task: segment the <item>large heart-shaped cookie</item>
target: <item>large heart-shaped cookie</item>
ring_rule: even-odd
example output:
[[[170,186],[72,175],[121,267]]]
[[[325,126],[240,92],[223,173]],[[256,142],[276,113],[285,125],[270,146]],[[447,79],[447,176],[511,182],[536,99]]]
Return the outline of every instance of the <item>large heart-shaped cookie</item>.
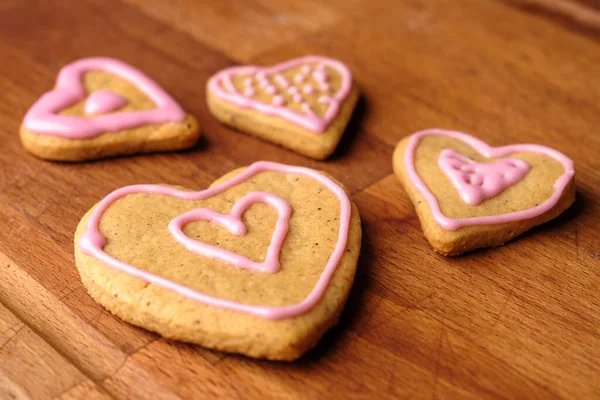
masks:
[[[286,147],[313,158],[322,159],[330,155],[338,144],[358,98],[358,92],[354,86],[352,76],[348,68],[340,61],[318,56],[305,56],[270,67],[246,66],[228,68],[217,73],[207,82],[207,97],[210,110],[221,122]]]
[[[399,143],[394,154],[394,169],[414,204],[425,235],[435,250],[446,255],[454,255],[477,248],[498,246],[531,228],[555,217],[570,206],[575,199],[574,169],[572,160],[556,150],[539,145],[523,144],[498,147],[492,147],[472,136],[463,133],[438,129],[430,129],[413,134]]]
[[[82,280],[92,297],[122,319],[165,336],[222,350],[273,359],[294,359],[313,346],[325,331],[337,321],[352,284],[360,248],[361,229],[358,213],[342,186],[323,174],[310,169],[267,162],[258,162],[247,168],[230,173],[205,190],[196,192],[160,185],[135,185],[118,189],[99,202],[80,222],[75,237],[76,261]]]
[[[188,147],[197,141],[199,133],[198,125],[194,117],[187,115],[174,99],[155,82],[140,71],[121,61],[108,58],[86,58],[74,62],[61,69],[54,89],[46,93],[32,106],[25,116],[20,130],[22,143],[27,150],[40,157],[55,160],[76,161],[139,152],[174,150]]]

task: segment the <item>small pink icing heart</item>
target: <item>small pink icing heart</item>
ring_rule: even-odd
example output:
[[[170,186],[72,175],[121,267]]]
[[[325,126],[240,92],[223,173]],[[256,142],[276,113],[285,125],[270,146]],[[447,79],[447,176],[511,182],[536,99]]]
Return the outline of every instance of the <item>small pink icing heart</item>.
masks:
[[[243,197],[235,203],[230,214],[225,215],[210,209],[202,208],[192,210],[177,217],[170,222],[168,228],[177,241],[184,245],[187,249],[195,253],[220,260],[237,267],[268,273],[276,273],[280,268],[279,253],[288,230],[288,221],[291,214],[291,208],[285,200],[273,194],[264,192],[252,192]],[[256,262],[242,255],[192,239],[181,230],[186,223],[202,220],[213,222],[229,230],[233,234],[239,236],[246,234],[246,227],[241,218],[243,214],[253,203],[262,202],[274,208],[278,211],[279,216],[264,262]]]
[[[429,129],[412,134],[404,152],[404,164],[408,177],[427,202],[434,218],[438,225],[447,230],[454,231],[466,226],[498,224],[532,218],[536,217],[550,210],[559,200],[564,190],[574,174],[574,165],[572,160],[555,149],[535,144],[521,144],[498,147],[491,147],[486,143],[470,135],[460,132],[438,129]],[[552,195],[542,203],[532,208],[503,214],[464,218],[450,218],[442,213],[438,200],[417,172],[415,165],[415,152],[422,139],[431,136],[449,137],[466,143],[486,158],[501,158],[517,153],[530,153],[543,154],[561,163],[565,171],[554,183]],[[525,170],[525,162],[516,164],[517,159],[502,160],[509,163],[515,161],[515,167],[511,166],[507,176],[503,177],[504,183],[497,182],[486,189],[477,189],[479,183],[484,184],[486,178],[498,179],[497,174],[504,169],[504,164],[487,166],[469,184],[465,175],[459,175],[458,171],[448,173],[452,166],[444,170],[457,188],[464,189],[469,192],[461,196],[466,202],[471,201],[476,202],[479,196],[483,198],[490,198],[493,191],[499,193],[507,187],[519,181],[526,174],[529,169]],[[474,168],[476,163],[459,155],[456,165],[468,169]],[[440,155],[438,162],[451,164],[456,163],[447,159],[454,154],[446,152],[444,156]],[[456,184],[453,179],[456,178]]]
[[[508,187],[513,185],[521,180],[527,173],[530,169],[529,164],[523,160],[514,158],[501,160],[491,163],[482,163],[476,162],[466,157],[451,149],[446,149],[441,152],[438,160],[438,164],[442,170],[451,181],[465,203],[472,205],[476,205],[487,199],[497,196]]]
[[[93,115],[109,113],[117,110],[123,107],[128,103],[127,99],[120,95],[110,91],[104,90],[99,90],[92,93],[88,98],[84,106],[84,110],[87,115]]]
[[[62,68],[58,76],[55,89],[44,94],[30,109],[25,116],[23,123],[26,129],[38,134],[49,135],[73,139],[84,139],[94,137],[103,133],[129,129],[148,124],[160,124],[183,121],[186,115],[182,108],[154,81],[140,71],[119,60],[108,58],[86,58],[74,62]],[[156,108],[149,110],[114,113],[93,118],[85,118],[74,116],[60,115],[59,112],[85,98],[86,92],[83,83],[83,77],[86,72],[95,70],[104,71],[114,74],[134,84],[154,101]]]
[[[341,104],[349,94],[352,84],[352,76],[348,68],[342,62],[319,56],[306,56],[298,58],[270,67],[248,66],[232,67],[219,72],[209,79],[209,89],[218,97],[241,107],[254,109],[264,114],[278,116],[316,133],[322,133],[337,115]],[[319,103],[328,104],[327,109],[323,115],[319,115],[306,100],[307,96],[313,96]],[[331,87],[332,74],[339,75],[339,87],[334,93]],[[236,88],[233,82],[234,77],[243,78],[243,88]],[[266,102],[258,100],[257,96],[259,93],[270,101]],[[297,105],[295,110],[288,108],[293,102]]]

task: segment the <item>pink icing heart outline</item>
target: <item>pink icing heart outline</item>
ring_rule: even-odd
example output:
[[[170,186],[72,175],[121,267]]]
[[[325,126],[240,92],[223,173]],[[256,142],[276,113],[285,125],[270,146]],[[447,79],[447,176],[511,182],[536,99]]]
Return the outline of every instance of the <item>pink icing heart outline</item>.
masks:
[[[563,154],[556,150],[548,147],[532,144],[521,144],[498,147],[491,147],[486,143],[470,135],[460,132],[438,129],[429,129],[412,134],[404,153],[404,162],[408,177],[427,202],[435,220],[443,229],[454,231],[465,226],[499,224],[518,220],[534,218],[550,210],[558,201],[562,193],[574,174],[574,166],[573,161]],[[438,202],[436,198],[416,172],[414,156],[416,149],[422,138],[428,136],[445,136],[459,140],[469,145],[486,158],[500,158],[511,154],[527,152],[543,154],[555,159],[563,165],[565,171],[554,183],[552,196],[537,206],[524,210],[499,215],[465,218],[449,218],[442,213]]]
[[[84,139],[94,137],[106,132],[125,130],[148,124],[162,124],[170,122],[180,122],[184,120],[186,115],[182,108],[154,81],[140,71],[121,61],[109,58],[84,58],[76,61],[62,68],[58,76],[55,89],[42,95],[26,114],[23,122],[26,129],[39,134],[56,136],[73,139]],[[125,112],[105,115],[89,119],[72,116],[59,115],[58,112],[83,99],[86,94],[82,80],[84,72],[99,70],[112,73],[131,82],[152,99],[158,107],[151,110]]]
[[[331,179],[316,171],[308,168],[292,166],[270,162],[261,161],[253,164],[239,174],[227,181],[207,189],[196,192],[191,192],[160,185],[132,185],[115,190],[97,204],[91,214],[85,230],[77,244],[83,253],[96,259],[108,266],[147,282],[175,292],[190,299],[215,307],[248,314],[271,320],[293,317],[305,313],[316,305],[322,297],[345,252],[352,207],[345,190]],[[317,181],[331,191],[340,201],[339,231],[335,247],[315,286],[305,299],[295,305],[281,306],[264,306],[245,304],[206,295],[186,286],[153,274],[114,258],[103,250],[106,240],[99,231],[98,225],[103,214],[112,203],[129,194],[140,193],[161,194],[187,200],[202,200],[218,194],[242,182],[263,171],[271,171],[306,176]]]
[[[84,112],[88,115],[94,115],[103,114],[115,111],[123,107],[128,104],[128,100],[119,94],[106,90],[98,90],[91,93],[86,100],[84,107]]]
[[[344,64],[336,60],[314,55],[309,55],[284,62],[271,67],[249,66],[232,67],[221,71],[211,77],[208,83],[210,90],[221,99],[227,101],[244,108],[250,108],[268,115],[278,116],[303,127],[315,133],[323,133],[338,113],[340,105],[349,94],[352,84],[352,74]],[[306,107],[302,107],[307,113],[301,114],[285,107],[261,102],[248,98],[236,91],[231,81],[232,76],[237,73],[242,75],[262,73],[269,75],[276,75],[288,69],[311,63],[322,64],[334,69],[340,74],[342,81],[340,89],[332,96],[326,97],[329,107],[322,119]],[[221,83],[229,90],[227,91],[221,88]]]
[[[470,205],[476,205],[487,199],[495,197],[507,188],[515,184],[524,178],[530,169],[530,165],[522,159],[504,159],[496,161],[492,163],[479,163],[451,149],[442,150],[438,159],[438,165],[449,179],[457,190],[464,202]]]
[[[287,202],[274,194],[263,192],[251,192],[236,202],[229,214],[222,214],[208,208],[200,208],[189,211],[173,219],[168,226],[170,232],[175,238],[179,242],[192,252],[219,260],[237,267],[267,273],[274,273],[280,270],[279,254],[289,227],[288,221],[291,214],[291,208]],[[196,240],[192,239],[184,233],[182,229],[185,224],[196,221],[203,220],[215,223],[225,228],[235,235],[240,236],[246,234],[246,226],[241,219],[243,214],[253,203],[262,202],[276,209],[279,215],[264,262],[257,262],[239,254]]]

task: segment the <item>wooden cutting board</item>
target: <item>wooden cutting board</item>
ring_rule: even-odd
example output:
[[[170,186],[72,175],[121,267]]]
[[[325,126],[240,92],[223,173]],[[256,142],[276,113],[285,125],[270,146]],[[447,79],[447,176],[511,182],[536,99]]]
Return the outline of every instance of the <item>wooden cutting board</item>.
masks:
[[[35,1],[3,0],[0,9],[0,399],[118,399],[453,398],[600,398],[600,8],[598,1],[584,0],[426,0],[247,0],[241,1],[129,0]],[[260,158],[323,169],[348,185],[363,217],[364,239],[356,283],[339,325],[326,335],[316,348],[294,364],[259,361],[168,341],[118,320],[90,299],[79,281],[73,258],[73,232],[80,218],[96,201],[117,187],[135,183],[168,183],[201,189],[226,172]],[[393,145],[411,132],[432,126],[467,131],[495,145],[528,141],[558,148],[576,161],[578,201],[562,216],[503,247],[448,259],[433,253],[422,236],[412,205],[391,170]],[[205,138],[193,149],[175,154],[138,156],[81,164],[50,163],[33,158],[20,147],[17,132],[22,116],[39,95],[51,87],[61,66],[77,58],[98,55],[118,57],[150,74],[201,121]],[[208,77],[222,67],[243,63],[270,64],[310,52],[341,59],[351,67],[364,96],[338,152],[327,162],[315,162],[219,125],[207,112],[203,91]]]

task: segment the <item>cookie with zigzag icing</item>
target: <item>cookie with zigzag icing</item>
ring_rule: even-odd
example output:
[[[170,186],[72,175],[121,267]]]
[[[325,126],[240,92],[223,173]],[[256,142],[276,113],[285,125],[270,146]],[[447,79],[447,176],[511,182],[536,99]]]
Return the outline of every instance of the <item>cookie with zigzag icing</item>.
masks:
[[[359,94],[349,69],[340,61],[318,56],[306,56],[287,61],[270,67],[250,66],[231,67],[216,73],[207,84],[207,100],[210,111],[221,122],[242,131],[283,146],[306,156],[317,159],[324,159],[331,155],[340,141],[358,99]]]

